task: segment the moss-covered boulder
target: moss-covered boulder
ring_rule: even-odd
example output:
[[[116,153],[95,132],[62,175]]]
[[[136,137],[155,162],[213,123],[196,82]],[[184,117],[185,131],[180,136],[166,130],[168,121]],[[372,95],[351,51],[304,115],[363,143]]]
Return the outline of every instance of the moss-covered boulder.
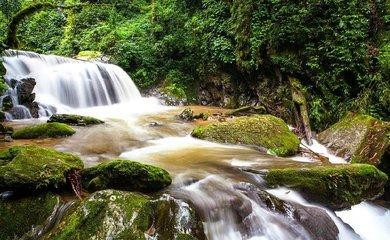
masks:
[[[171,178],[168,172],[160,168],[127,160],[122,160],[118,159],[107,163],[103,163],[95,167],[82,170],[82,177],[83,185],[87,190],[93,191],[107,189],[113,189],[131,191],[149,192],[161,190],[171,184]]]
[[[390,122],[385,122],[366,115],[349,113],[346,117],[326,130],[318,134],[318,140],[328,147],[338,156],[348,159],[353,163],[366,163],[378,166],[384,154],[390,145]]]
[[[265,179],[267,183],[270,187],[285,186],[298,190],[305,196],[311,200],[321,203],[334,209],[340,209],[352,206],[366,200],[375,199],[383,194],[385,184],[387,180],[387,175],[371,165],[365,164],[353,164],[349,165],[342,165],[320,166],[309,168],[302,168],[272,169],[266,174]]]
[[[105,122],[103,121],[92,117],[76,115],[68,114],[54,114],[49,118],[48,123],[54,122],[63,123],[70,125],[77,126],[85,126],[102,124]]]
[[[33,146],[16,146],[0,152],[0,192],[5,191],[38,191],[48,189],[60,189],[66,185],[66,174],[71,170],[83,168],[83,164],[79,157],[66,153],[59,152],[55,150]]]
[[[296,154],[299,148],[300,141],[296,135],[291,132],[286,124],[282,119],[269,115],[255,115],[248,117],[239,117],[227,122],[210,124],[205,126],[199,126],[194,129],[192,133],[192,136],[202,139],[215,142],[237,144],[253,145],[261,148],[265,148],[279,156],[287,156]]]
[[[4,200],[0,199],[0,239],[5,240],[10,240],[19,239],[26,233],[37,226],[42,225],[45,221],[51,214],[54,210],[55,206],[59,201],[59,198],[54,195],[48,192],[47,194],[19,199],[8,200]]]
[[[139,239],[206,239],[198,237],[198,232],[204,232],[195,230],[200,224],[193,226],[191,225],[192,219],[191,213],[183,218],[180,215],[186,210],[182,208],[176,210],[174,206],[181,207],[168,199],[153,200],[146,196],[138,193],[125,192],[113,190],[103,190],[95,193],[83,201],[60,222],[58,226],[43,238],[52,240],[79,239],[114,239],[118,240]],[[164,224],[172,221],[172,225]],[[162,208],[168,210],[168,212],[161,210]],[[168,207],[164,208],[166,202]],[[194,222],[202,223],[199,220]]]
[[[15,130],[12,136],[15,139],[28,139],[45,138],[49,138],[66,137],[75,134],[75,130],[71,127],[65,124],[61,123],[43,123],[45,124],[40,124],[36,125],[28,126],[21,129]]]

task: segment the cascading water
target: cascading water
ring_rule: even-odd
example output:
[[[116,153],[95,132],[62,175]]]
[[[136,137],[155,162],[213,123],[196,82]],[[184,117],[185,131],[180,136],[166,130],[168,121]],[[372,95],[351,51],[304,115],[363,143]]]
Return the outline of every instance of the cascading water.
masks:
[[[130,78],[124,71],[115,65],[87,62],[61,57],[12,50],[8,50],[3,60],[7,71],[5,78],[10,88],[5,95],[0,97],[0,106],[11,102],[13,107],[7,114],[7,119],[32,117],[31,106],[20,105],[24,99],[39,102],[38,109],[39,116],[50,116],[54,111],[75,113],[107,119],[106,124],[88,128],[80,128],[74,136],[60,142],[54,141],[57,149],[80,154],[87,166],[95,165],[102,160],[118,156],[165,168],[173,175],[175,181],[163,197],[176,199],[179,207],[175,219],[175,227],[182,232],[188,231],[189,205],[194,206],[201,218],[207,239],[227,240],[288,239],[386,239],[389,233],[388,228],[390,211],[367,203],[363,203],[348,210],[336,213],[320,206],[310,204],[293,191],[289,189],[266,190],[261,176],[242,170],[247,168],[262,169],[277,167],[302,166],[313,164],[311,160],[299,158],[276,158],[243,146],[218,144],[191,138],[188,134],[193,128],[192,124],[178,121],[174,117],[178,110],[166,111],[157,115],[158,110],[165,109],[160,106],[147,104]],[[36,228],[33,235],[38,237],[53,229],[71,204],[64,204],[57,207],[43,228]],[[329,157],[332,163],[344,163],[343,159],[336,158],[328,153],[326,148],[316,143],[310,149]],[[128,115],[137,114],[154,113],[144,119],[138,116],[128,119]],[[33,86],[33,93],[28,92],[21,95],[22,84],[30,88]],[[149,123],[160,123],[153,126]]]
[[[11,88],[14,85],[18,85],[22,79],[30,78],[35,79],[36,85],[33,91],[35,94],[35,101],[39,103],[39,116],[46,116],[52,114],[54,108],[61,112],[68,111],[72,109],[88,108],[92,107],[110,105],[127,102],[137,101],[141,99],[141,94],[131,79],[124,70],[115,65],[96,62],[88,62],[62,57],[50,55],[44,55],[31,52],[11,50],[6,50],[3,59],[4,65],[7,71],[5,79],[10,88],[2,99],[9,95],[12,99],[13,106],[20,106],[18,99],[18,87]],[[17,118],[30,118],[31,114],[26,114]]]

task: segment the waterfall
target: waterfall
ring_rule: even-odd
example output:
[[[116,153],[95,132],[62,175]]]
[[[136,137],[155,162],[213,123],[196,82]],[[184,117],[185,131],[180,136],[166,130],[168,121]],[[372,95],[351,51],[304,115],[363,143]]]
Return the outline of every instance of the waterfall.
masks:
[[[51,55],[44,55],[26,51],[6,50],[3,59],[3,63],[7,71],[5,77],[6,82],[10,87],[6,95],[12,97],[14,106],[19,106],[17,87],[20,81],[27,78],[34,79],[36,84],[33,91],[35,95],[35,101],[39,106],[38,110],[39,116],[46,116],[51,114],[56,109],[60,111],[110,105],[127,102],[132,102],[141,99],[141,94],[131,79],[124,70],[115,65],[97,62],[89,62]],[[21,118],[29,118],[28,113]]]

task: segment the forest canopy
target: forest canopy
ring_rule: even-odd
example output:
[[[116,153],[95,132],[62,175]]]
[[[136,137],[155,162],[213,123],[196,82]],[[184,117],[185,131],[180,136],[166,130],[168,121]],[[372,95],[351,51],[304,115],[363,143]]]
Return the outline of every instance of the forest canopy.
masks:
[[[210,81],[229,81],[233,87],[235,96],[243,93],[256,96],[269,110],[281,101],[285,106],[286,92],[289,76],[299,79],[307,96],[310,110],[310,117],[315,129],[322,129],[336,121],[348,111],[362,112],[381,119],[390,120],[390,52],[389,29],[390,23],[389,2],[385,0],[307,0],[303,1],[261,0],[100,0],[66,0],[62,1],[10,0],[0,0],[0,41],[3,49],[7,48],[8,27],[18,13],[39,3],[53,3],[52,7],[43,8],[24,16],[17,26],[16,35],[18,49],[33,51],[40,53],[75,56],[84,51],[95,51],[101,53],[126,70],[141,89],[148,89],[155,86],[162,86],[170,91],[185,97],[191,102],[198,102],[198,85]],[[241,103],[238,98],[229,105],[236,108]],[[278,97],[269,98],[269,91]]]

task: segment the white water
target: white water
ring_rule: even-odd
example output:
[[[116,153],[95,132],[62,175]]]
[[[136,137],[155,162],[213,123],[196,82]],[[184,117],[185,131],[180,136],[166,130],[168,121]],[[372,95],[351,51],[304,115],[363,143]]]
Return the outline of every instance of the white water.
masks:
[[[352,207],[351,210],[348,210],[336,212],[336,215],[341,218],[344,222],[348,223],[363,239],[368,240],[388,240],[390,237],[390,210],[368,202],[364,202],[359,204]]]
[[[48,112],[47,106],[52,106],[56,108],[58,113],[78,112],[83,112],[81,109],[89,109],[84,112],[97,114],[102,112],[106,116],[110,113],[123,113],[123,107],[127,108],[144,112],[148,107],[157,105],[157,101],[144,101],[139,91],[132,80],[123,69],[115,65],[96,62],[88,62],[50,55],[45,55],[21,51],[7,50],[3,58],[5,67],[7,71],[5,78],[9,85],[12,79],[18,80],[30,77],[36,79],[36,85],[34,89],[36,96],[35,101],[41,104],[40,111],[41,116],[46,116]],[[102,106],[111,106],[115,104],[119,104],[122,106],[115,108],[102,108]],[[153,107],[151,111],[155,111],[157,107]],[[105,112],[109,109],[109,113]]]
[[[266,167],[292,164],[290,160],[263,155],[251,149],[239,146],[219,144],[198,140],[188,136],[184,137],[160,134],[155,139],[147,128],[139,125],[138,118],[147,113],[156,113],[168,109],[157,104],[155,99],[143,99],[129,76],[117,66],[100,63],[91,63],[65,58],[25,52],[11,52],[4,58],[7,71],[7,80],[33,77],[38,81],[34,91],[41,106],[41,116],[45,116],[45,106],[55,106],[60,113],[74,113],[112,120],[109,125],[114,126],[124,119],[124,128],[115,128],[115,136],[105,141],[130,141],[127,135],[119,139],[120,133],[130,133],[137,136],[136,141],[145,141],[144,145],[122,151],[121,157],[158,165],[176,172],[185,172],[180,166],[184,167],[186,172],[175,177],[174,186],[178,186],[179,195],[192,202],[201,209],[204,220],[204,227],[208,239],[229,239],[233,240],[248,239],[311,239],[301,225],[282,215],[265,208],[255,201],[236,189],[235,185],[241,183],[241,179],[229,179],[225,174],[225,164],[234,169],[242,167]],[[337,216],[352,226],[363,239],[384,239],[389,235],[389,211],[368,203],[362,203],[347,211],[337,212]],[[268,191],[282,199],[293,201],[306,206],[314,206],[306,201],[296,193],[287,189],[279,189]],[[360,239],[350,230],[331,211],[326,210],[336,224],[340,232],[339,239]],[[105,140],[103,135],[109,135],[106,131],[114,131],[106,127],[99,136],[94,131],[83,133],[85,141],[74,142],[74,138],[70,138],[69,144],[90,145],[97,138]],[[325,147],[315,142],[310,149],[328,157],[332,163],[344,163],[345,161],[330,154]],[[183,182],[190,180],[192,176],[186,176],[187,172],[193,174],[199,181],[189,185],[178,183],[182,177]],[[242,222],[237,222],[237,216],[245,213],[246,206],[248,211]],[[164,166],[163,161],[170,158],[172,159]],[[293,159],[304,162],[308,159],[297,158]],[[92,145],[95,149],[103,146]],[[203,161],[205,165],[195,165]],[[235,177],[240,177],[236,170]],[[219,163],[214,155],[218,155]],[[104,141],[104,145],[111,145]]]

